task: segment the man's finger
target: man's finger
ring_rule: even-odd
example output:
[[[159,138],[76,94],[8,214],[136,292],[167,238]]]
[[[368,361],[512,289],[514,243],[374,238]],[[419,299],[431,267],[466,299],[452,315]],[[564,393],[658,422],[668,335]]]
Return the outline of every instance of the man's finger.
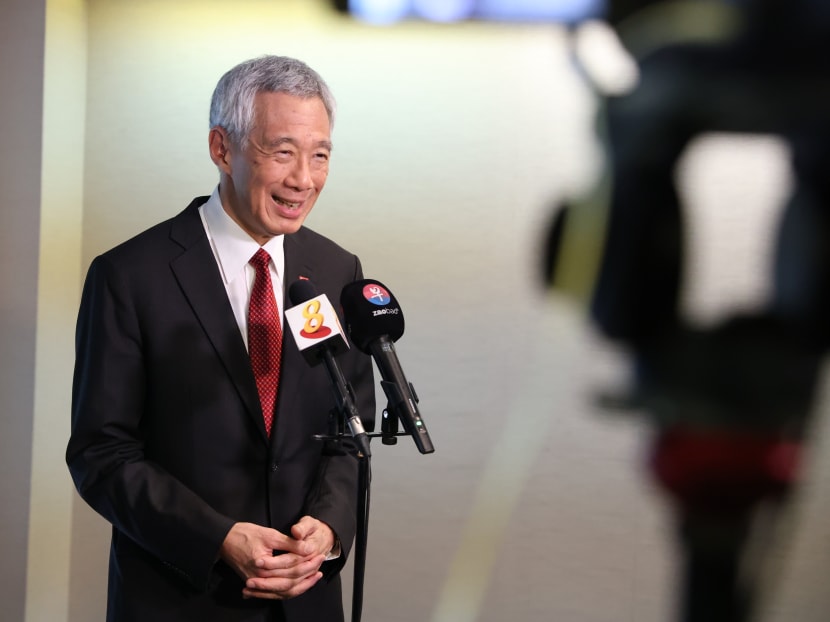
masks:
[[[296,524],[291,527],[291,534],[298,540],[303,540],[316,530],[320,522],[310,516],[306,515],[301,518]]]
[[[301,558],[297,556],[289,554],[275,556],[277,557],[265,558],[257,561],[257,577],[265,578],[274,577],[300,578],[305,577],[319,569],[325,559],[324,555],[316,555],[310,558],[306,557]],[[291,557],[287,560],[283,560],[284,557]]]
[[[304,593],[316,584],[322,576],[321,572],[317,571],[299,580],[275,578],[263,579],[249,579],[243,591],[243,596],[249,598],[282,599],[292,598],[300,595]]]

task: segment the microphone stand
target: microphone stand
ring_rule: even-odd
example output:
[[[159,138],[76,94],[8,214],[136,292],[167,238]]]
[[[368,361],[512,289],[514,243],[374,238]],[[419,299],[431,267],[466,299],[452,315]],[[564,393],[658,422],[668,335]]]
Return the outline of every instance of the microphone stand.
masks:
[[[383,444],[390,445],[397,444],[397,436],[408,436],[408,432],[399,432],[398,418],[390,413],[391,409],[388,404],[382,413],[381,433],[366,433],[366,453],[359,448],[356,454],[358,461],[357,515],[354,556],[351,622],[360,622],[362,616],[363,594],[368,536],[368,525],[371,483],[371,454],[368,439],[380,437]],[[329,441],[340,444],[346,436],[346,423],[357,414],[353,399],[342,399],[338,398],[338,407],[332,411],[333,430],[327,435],[314,435],[314,440]],[[333,381],[338,388],[337,394],[353,396],[353,389],[342,377],[337,367],[329,365],[327,359],[324,359]]]
[[[342,449],[342,441],[346,435],[345,430],[348,426],[358,462],[358,475],[353,594],[352,607],[352,622],[359,622],[362,614],[363,589],[368,531],[371,473],[371,455],[370,438],[381,436],[384,444],[397,444],[396,436],[406,434],[398,432],[398,420],[390,400],[383,412],[382,432],[378,434],[367,434],[361,421],[355,401],[354,388],[346,381],[331,349],[325,347],[319,354],[331,381],[335,399],[336,407],[330,411],[329,434],[312,436],[316,440],[333,443],[336,447],[330,450],[334,456],[348,453]],[[308,282],[299,281],[291,286],[297,292],[290,294],[292,299],[307,299],[314,296],[313,288]],[[388,397],[394,383],[381,382]],[[424,454],[423,440],[413,438]],[[412,387],[414,402],[418,401]]]

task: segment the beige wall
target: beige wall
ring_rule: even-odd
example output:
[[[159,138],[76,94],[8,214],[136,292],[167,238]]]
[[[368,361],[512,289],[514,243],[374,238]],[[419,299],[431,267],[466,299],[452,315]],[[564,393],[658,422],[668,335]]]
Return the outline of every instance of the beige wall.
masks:
[[[208,99],[218,77],[235,62],[266,52],[303,58],[326,77],[340,102],[330,183],[307,224],[361,255],[366,275],[384,281],[406,311],[407,331],[397,345],[400,358],[418,393],[437,453],[422,457],[406,437],[394,448],[377,444],[373,461],[374,476],[364,614],[366,622],[538,620],[663,622],[672,610],[674,559],[668,516],[641,471],[648,431],[634,421],[608,417],[594,409],[592,393],[625,375],[621,357],[591,333],[578,306],[542,294],[534,280],[540,228],[554,200],[588,185],[600,166],[592,132],[593,97],[569,64],[567,41],[558,28],[471,24],[443,27],[412,23],[385,30],[361,25],[327,11],[322,1],[96,0],[47,2],[45,48],[2,19],[15,51],[0,66],[21,84],[19,101],[0,97],[4,123],[19,133],[18,148],[2,147],[3,291],[19,292],[3,321],[3,493],[27,502],[3,506],[3,596],[28,620],[94,621],[103,617],[108,529],[72,492],[61,456],[67,432],[71,334],[82,272],[94,255],[183,208],[193,196],[210,192],[217,177],[206,153]],[[723,244],[734,237],[766,241],[778,198],[788,189],[783,147],[772,139],[711,136],[697,144],[682,173],[693,206],[693,287],[684,304],[701,322],[764,296],[764,244]],[[786,548],[775,549],[788,561],[769,608],[769,621],[819,622],[830,608],[822,582],[830,566],[830,548],[809,545],[828,541],[825,453],[817,450],[804,510]],[[37,3],[16,2],[16,20],[30,29],[43,31],[44,11]],[[41,77],[45,76],[43,156],[30,136],[40,133]],[[38,291],[31,286],[33,269],[16,260],[27,255],[41,263]],[[48,610],[40,597],[43,584],[60,595]],[[712,263],[710,257],[738,252],[738,261]],[[54,565],[41,555],[58,538]]]

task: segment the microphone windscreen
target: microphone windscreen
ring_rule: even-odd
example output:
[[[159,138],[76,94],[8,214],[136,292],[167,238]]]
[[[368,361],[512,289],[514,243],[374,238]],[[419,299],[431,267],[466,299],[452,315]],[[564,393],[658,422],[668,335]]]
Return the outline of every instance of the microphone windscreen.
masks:
[[[383,336],[387,336],[394,342],[404,333],[404,316],[396,299],[382,283],[371,279],[362,279],[346,285],[341,292],[340,302],[348,332],[354,345],[363,352],[369,354],[371,342]]]
[[[317,296],[316,288],[312,282],[306,279],[300,279],[291,284],[288,293],[289,299],[292,305],[298,305]]]

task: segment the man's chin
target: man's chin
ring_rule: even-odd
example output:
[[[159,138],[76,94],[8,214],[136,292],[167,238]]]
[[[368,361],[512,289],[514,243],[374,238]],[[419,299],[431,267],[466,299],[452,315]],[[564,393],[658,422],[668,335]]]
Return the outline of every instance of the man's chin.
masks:
[[[279,235],[289,235],[297,232],[301,227],[305,219],[303,218],[282,223],[279,227],[275,228],[274,236]]]
[[[288,217],[281,215],[277,218],[273,218],[268,222],[263,223],[265,229],[271,236],[282,235],[289,235],[296,232],[300,229],[304,222],[307,214],[305,212],[294,215]]]

